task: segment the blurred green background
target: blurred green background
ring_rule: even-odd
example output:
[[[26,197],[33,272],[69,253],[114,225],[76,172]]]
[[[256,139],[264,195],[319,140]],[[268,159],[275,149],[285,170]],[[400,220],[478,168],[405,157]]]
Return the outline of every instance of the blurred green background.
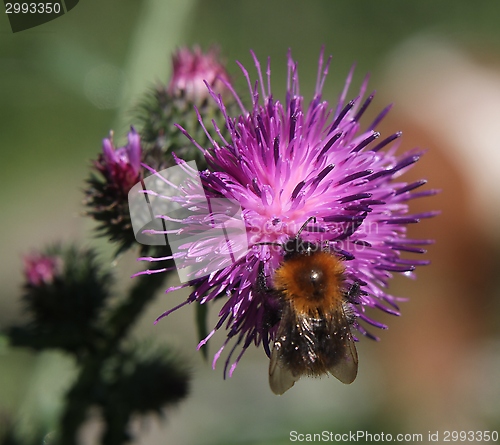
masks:
[[[382,128],[386,131],[404,130],[404,147],[428,146],[429,157],[415,174],[431,178],[431,188],[446,188],[440,197],[417,204],[416,209],[443,209],[443,216],[423,223],[419,236],[439,241],[429,252],[435,264],[419,272],[417,281],[394,280],[394,293],[412,298],[402,306],[402,318],[375,316],[391,325],[379,344],[363,338],[359,346],[360,372],[355,384],[346,387],[333,379],[303,380],[281,398],[273,395],[267,385],[267,358],[262,350],[249,349],[232,378],[223,382],[221,365],[215,371],[197,354],[192,308],[185,308],[153,328],[155,316],[184,300],[185,294],[159,295],[135,331],[136,336],[170,344],[190,360],[193,376],[191,395],[164,418],[137,419],[133,424],[137,444],[288,444],[291,429],[303,433],[365,431],[392,433],[422,433],[426,443],[429,431],[462,430],[499,430],[500,356],[498,278],[498,236],[493,229],[495,214],[488,213],[488,224],[481,219],[466,162],[455,162],[461,154],[443,148],[448,142],[411,114],[412,103],[403,92],[423,87],[405,69],[413,60],[412,75],[433,77],[433,66],[421,54],[440,45],[464,55],[471,63],[500,77],[500,9],[497,2],[445,1],[352,1],[342,0],[284,1],[81,0],[77,7],[57,20],[13,35],[5,13],[0,18],[0,200],[1,204],[0,329],[21,321],[25,316],[19,298],[22,281],[22,255],[55,241],[81,240],[85,245],[96,245],[105,258],[111,258],[109,248],[92,237],[92,222],[82,217],[82,192],[90,163],[101,149],[101,141],[112,127],[119,144],[125,140],[127,127],[134,122],[133,105],[154,82],[169,80],[171,51],[183,45],[219,46],[237,85],[245,86],[234,60],[240,60],[253,74],[252,48],[263,62],[271,55],[275,96],[283,97],[286,85],[286,52],[290,47],[299,63],[301,90],[307,100],[313,90],[321,44],[334,56],[323,97],[335,102],[351,64],[358,63],[350,97],[357,96],[357,86],[367,72],[371,73],[370,88],[377,88],[372,114],[394,100],[397,106]],[[35,354],[10,348],[0,337],[0,429],[12,421],[29,433],[38,423],[50,429],[60,409],[60,398],[72,377],[73,363],[58,353]],[[137,265],[132,253],[113,265],[124,288]],[[96,413],[82,431],[82,444],[95,444],[101,427]],[[491,178],[490,195],[483,196],[494,212],[500,189],[497,178]],[[215,353],[224,337],[222,333],[211,341],[211,352]],[[500,118],[499,102],[489,114]],[[467,130],[456,123],[456,133]]]

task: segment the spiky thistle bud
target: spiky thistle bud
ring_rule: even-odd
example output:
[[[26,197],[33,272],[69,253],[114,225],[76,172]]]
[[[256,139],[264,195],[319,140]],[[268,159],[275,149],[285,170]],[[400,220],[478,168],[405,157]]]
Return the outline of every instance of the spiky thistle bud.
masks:
[[[131,225],[128,201],[128,193],[133,186],[142,179],[141,161],[142,153],[141,143],[139,135],[132,126],[128,136],[128,143],[125,147],[115,148],[112,131],[109,137],[103,140],[102,152],[94,163],[94,170],[87,182],[88,187],[85,191],[86,196],[85,203],[88,209],[87,213],[99,222],[97,229],[100,234],[108,237],[119,244],[118,253],[127,250],[135,241]]]
[[[25,291],[23,298],[27,312],[31,315],[31,319],[26,327],[16,327],[11,329],[10,338],[14,345],[31,347],[35,349],[48,348],[60,348],[73,353],[78,354],[86,350],[98,334],[98,320],[100,311],[109,295],[110,275],[102,270],[102,266],[97,260],[94,252],[86,249],[53,247],[44,251],[26,256],[24,260],[24,273],[26,278]]]
[[[209,90],[207,86],[227,99],[229,110],[237,103],[232,99],[229,76],[224,65],[220,60],[218,50],[213,47],[204,54],[198,46],[191,49],[181,48],[172,56],[173,74],[168,84],[159,84],[146,95],[139,109],[139,118],[141,122],[141,137],[145,154],[145,163],[159,170],[176,164],[171,155],[173,151],[178,157],[196,161],[199,168],[204,169],[206,165],[206,159],[193,146],[189,144],[175,126],[176,124],[188,129],[203,143],[209,144],[209,140],[198,124],[196,108],[199,114],[209,121],[213,120],[219,124],[224,133],[224,118],[220,110],[210,98]]]

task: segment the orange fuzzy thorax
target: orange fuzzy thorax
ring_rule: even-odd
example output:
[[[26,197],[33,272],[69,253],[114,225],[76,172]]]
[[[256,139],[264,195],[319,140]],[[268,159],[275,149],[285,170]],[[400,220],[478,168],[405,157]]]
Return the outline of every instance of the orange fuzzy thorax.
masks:
[[[333,311],[342,304],[342,290],[344,278],[344,267],[341,261],[335,255],[322,251],[309,254],[297,255],[285,261],[276,271],[274,278],[274,286],[276,290],[281,292],[284,299],[288,301],[298,313],[302,313],[316,318],[320,312],[325,313]]]

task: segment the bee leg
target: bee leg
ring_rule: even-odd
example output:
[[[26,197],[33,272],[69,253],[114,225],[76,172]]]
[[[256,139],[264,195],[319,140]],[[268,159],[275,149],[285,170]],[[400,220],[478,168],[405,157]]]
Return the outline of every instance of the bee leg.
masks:
[[[350,287],[348,291],[345,294],[345,298],[347,302],[354,304],[359,304],[360,302],[359,296],[360,298],[360,296],[365,294],[365,292],[360,289],[360,283],[356,280]]]
[[[279,323],[281,319],[282,310],[279,308],[274,308],[270,305],[264,303],[264,313],[262,323],[262,338],[264,350],[267,356],[270,357],[271,355],[271,351],[270,347],[271,339],[269,331]]]
[[[264,272],[264,266],[261,262],[259,265],[259,270],[257,280],[257,284],[256,289],[257,293],[262,294],[272,292],[272,290],[267,284],[267,278]]]
[[[345,302],[342,303],[342,307],[345,317],[345,318],[349,326],[353,325],[356,320],[357,317],[352,306],[352,304]]]
[[[350,286],[348,291],[344,293],[344,301],[342,305],[347,320],[349,325],[351,325],[356,321],[356,316],[352,305],[361,303],[359,298],[364,292],[360,288],[360,283],[356,281]]]
[[[255,289],[257,294],[262,296],[262,305],[264,312],[262,320],[262,335],[263,347],[266,354],[269,358],[271,355],[270,345],[271,341],[269,333],[269,330],[278,324],[281,319],[281,313],[282,311],[278,299],[274,299],[275,291],[267,285],[267,278],[264,272],[264,268],[262,264],[260,264],[256,287]]]
[[[348,292],[348,299],[351,300],[356,299],[359,295],[360,290],[360,286],[358,282],[354,282],[351,286]]]

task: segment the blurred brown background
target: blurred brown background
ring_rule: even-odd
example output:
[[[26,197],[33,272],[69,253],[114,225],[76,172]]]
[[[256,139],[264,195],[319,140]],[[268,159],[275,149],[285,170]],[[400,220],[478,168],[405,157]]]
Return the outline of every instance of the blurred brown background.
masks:
[[[500,240],[497,230],[500,204],[500,140],[496,132],[500,121],[500,11],[496,2],[473,3],[463,0],[405,2],[335,1],[253,1],[83,0],[69,14],[39,27],[12,35],[5,14],[0,19],[0,130],[1,210],[0,328],[7,327],[25,317],[19,301],[22,255],[56,240],[80,240],[86,245],[96,245],[104,257],[111,258],[108,246],[92,237],[92,222],[82,218],[81,192],[90,161],[100,149],[101,139],[113,128],[119,142],[123,142],[128,125],[133,124],[132,105],[153,82],[168,80],[171,51],[183,44],[219,45],[238,86],[244,83],[234,60],[238,59],[253,73],[249,48],[262,59],[272,56],[273,87],[277,97],[284,97],[287,48],[298,61],[302,92],[308,100],[314,88],[319,50],[323,43],[334,58],[323,96],[334,103],[352,62],[358,62],[350,95],[354,97],[365,72],[371,72],[370,88],[379,91],[371,109],[372,116],[392,101],[396,105],[381,127],[384,135],[403,129],[403,150],[416,146],[429,148],[422,160],[406,176],[406,181],[429,178],[428,188],[442,188],[441,195],[412,202],[414,212],[441,209],[442,215],[409,228],[412,237],[437,239],[427,254],[433,265],[417,270],[417,281],[399,277],[391,282],[391,292],[411,299],[401,305],[402,318],[371,314],[390,326],[379,344],[363,338],[359,346],[360,372],[355,384],[346,387],[334,379],[302,380],[283,397],[273,396],[267,385],[267,360],[262,350],[250,349],[232,378],[223,382],[221,368],[212,371],[196,351],[192,308],[185,308],[153,327],[156,316],[184,299],[185,295],[160,295],[144,316],[134,335],[173,345],[191,361],[194,378],[190,397],[162,421],[157,418],[136,421],[137,444],[285,444],[292,429],[304,433],[361,431],[423,434],[426,443],[428,431],[500,430],[500,382],[499,288]],[[54,425],[61,405],[61,395],[73,376],[73,364],[61,354],[13,350],[0,336],[0,435],[3,422],[14,421],[28,436],[36,424]],[[115,267],[125,288],[136,266],[134,255],[125,255]],[[82,432],[82,443],[93,444],[100,428],[97,417]],[[215,352],[223,338],[222,333],[211,341],[211,353]]]

